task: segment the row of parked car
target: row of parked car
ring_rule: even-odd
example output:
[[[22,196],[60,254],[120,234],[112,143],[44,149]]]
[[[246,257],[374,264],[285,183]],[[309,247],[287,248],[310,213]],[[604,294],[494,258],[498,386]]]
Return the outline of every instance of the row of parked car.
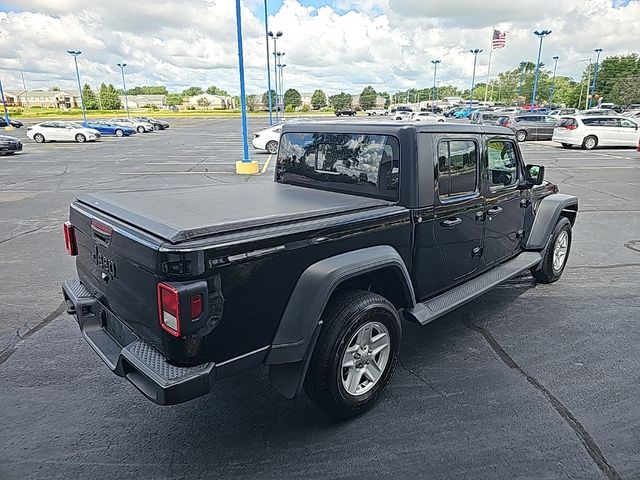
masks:
[[[563,147],[581,146],[586,149],[592,149],[598,146],[608,146],[633,147],[637,146],[640,135],[640,116],[633,112],[626,116],[605,109],[587,110],[564,109],[556,113],[542,114],[538,113],[510,114],[504,112],[484,111],[473,112],[470,123],[498,125],[509,128],[514,131],[517,140],[521,142],[528,140],[552,140],[561,143]]]
[[[74,141],[78,143],[97,140],[104,135],[110,135],[120,137],[129,136],[138,133],[152,132],[156,130],[163,130],[170,127],[168,122],[148,117],[138,117],[134,118],[116,118],[105,120],[89,120],[81,122],[51,121],[43,122],[27,128],[27,136],[39,144],[49,141]]]

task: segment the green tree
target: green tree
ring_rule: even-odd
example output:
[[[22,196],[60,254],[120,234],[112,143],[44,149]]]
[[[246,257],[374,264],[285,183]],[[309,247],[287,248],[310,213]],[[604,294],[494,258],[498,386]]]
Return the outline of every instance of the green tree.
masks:
[[[629,92],[629,88],[623,88],[623,86],[628,80],[640,75],[640,59],[637,53],[633,54],[607,57],[599,63],[596,84],[595,96],[603,96],[606,102],[622,103],[626,103],[620,95],[621,91]],[[629,97],[628,93],[625,98]]]
[[[352,103],[352,95],[342,92],[340,94],[334,95],[329,98],[329,102],[334,109],[339,109],[350,108]]]
[[[201,87],[196,87],[192,86],[184,90],[182,93],[183,96],[188,97],[200,95],[204,93]]]
[[[616,101],[624,105],[627,105],[633,103],[640,103],[640,75],[632,77],[627,77],[624,82],[618,83],[613,89],[613,93],[612,97],[616,99]]]
[[[166,104],[169,106],[178,106],[182,104],[183,98],[182,94],[174,93],[170,93],[166,95]]]
[[[375,90],[372,86],[368,86],[363,89],[360,95],[360,101],[359,99],[360,107],[364,110],[369,110],[375,107],[377,99],[377,94]]]
[[[100,107],[96,96],[89,84],[84,84],[82,91],[82,98],[84,106],[86,110],[96,110]]]
[[[311,98],[311,104],[313,109],[317,110],[322,108],[327,105],[327,98],[325,93],[322,90],[318,89],[314,91],[314,92]]]
[[[269,92],[265,92],[262,96],[262,102],[264,106],[268,109],[269,105]],[[275,90],[271,89],[271,99],[272,107],[275,111],[276,105],[276,97]]]
[[[167,87],[163,86],[137,86],[127,90],[127,95],[168,95]]]
[[[246,96],[246,104],[249,111],[253,112],[256,110],[256,106],[258,102],[258,96],[256,95],[252,94]]]
[[[385,109],[389,108],[391,101],[389,93],[385,92],[380,92],[379,95],[383,97],[385,100],[384,107]]]
[[[228,95],[227,91],[221,89],[214,85],[212,85],[206,89],[206,93],[211,95],[228,96]]]
[[[100,101],[103,109],[108,110],[116,110],[121,108],[122,106],[118,93],[115,87],[111,84],[107,85],[102,83],[99,90],[100,97]]]
[[[294,109],[298,107],[302,104],[302,98],[300,93],[295,89],[289,89],[285,91],[284,100],[285,108],[290,106]]]

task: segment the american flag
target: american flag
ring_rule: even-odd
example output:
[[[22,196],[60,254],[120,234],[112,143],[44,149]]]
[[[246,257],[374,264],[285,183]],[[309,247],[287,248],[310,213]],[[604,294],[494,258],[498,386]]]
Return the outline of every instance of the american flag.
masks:
[[[500,49],[505,47],[506,43],[506,32],[501,32],[497,30],[494,29],[493,33],[492,42],[492,48],[495,49]]]

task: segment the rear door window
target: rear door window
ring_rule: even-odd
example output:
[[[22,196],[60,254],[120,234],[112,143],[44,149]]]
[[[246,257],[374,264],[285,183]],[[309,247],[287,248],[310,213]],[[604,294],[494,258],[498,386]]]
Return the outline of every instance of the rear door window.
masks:
[[[448,200],[453,199],[457,196],[462,196],[471,194],[477,191],[477,183],[478,151],[476,142],[472,140],[441,140],[438,145],[438,169],[439,173],[438,184],[439,197],[443,200]]]

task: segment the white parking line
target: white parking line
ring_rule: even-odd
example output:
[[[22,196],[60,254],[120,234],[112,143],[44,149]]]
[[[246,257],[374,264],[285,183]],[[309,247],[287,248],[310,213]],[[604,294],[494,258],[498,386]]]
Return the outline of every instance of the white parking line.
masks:
[[[118,172],[117,175],[134,176],[157,175],[211,175],[209,174],[218,175],[235,175],[235,172],[208,171],[169,171],[165,172],[129,172],[131,173],[123,172]]]

